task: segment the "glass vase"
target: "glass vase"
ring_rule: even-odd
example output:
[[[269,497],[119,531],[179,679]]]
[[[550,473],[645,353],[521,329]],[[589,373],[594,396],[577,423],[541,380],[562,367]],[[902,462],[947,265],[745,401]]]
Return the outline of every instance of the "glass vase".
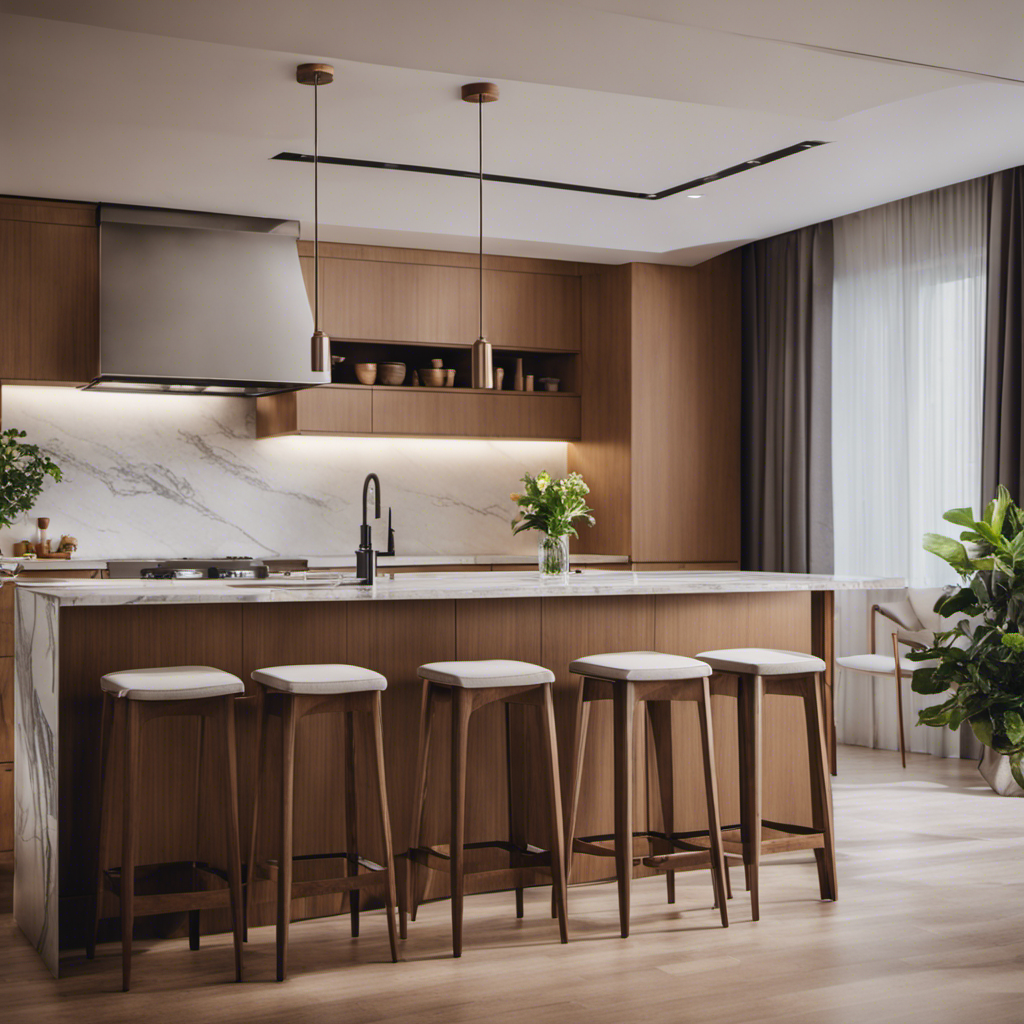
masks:
[[[538,541],[538,566],[541,576],[563,576],[569,573],[569,536],[553,537],[546,534],[541,534]]]

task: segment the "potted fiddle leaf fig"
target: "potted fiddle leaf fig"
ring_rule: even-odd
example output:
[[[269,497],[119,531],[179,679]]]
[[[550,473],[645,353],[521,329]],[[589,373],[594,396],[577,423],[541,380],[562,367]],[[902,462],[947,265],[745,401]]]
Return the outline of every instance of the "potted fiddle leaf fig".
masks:
[[[1015,504],[1006,488],[1000,485],[996,498],[989,503],[979,521],[969,508],[951,509],[943,518],[962,529],[959,540],[933,533],[925,534],[924,547],[950,564],[963,580],[962,585],[938,600],[934,611],[945,617],[956,617],[951,629],[936,633],[932,647],[909,653],[910,660],[932,663],[914,670],[912,689],[919,694],[949,694],[946,700],[920,711],[918,724],[955,729],[966,722],[983,745],[1007,759],[1015,782],[1024,789],[1024,615],[1024,511]]]
[[[26,432],[11,428],[0,433],[0,526],[12,526],[31,510],[42,489],[47,477],[60,482],[61,472],[57,464],[36,445],[24,443],[21,439],[26,437]]]

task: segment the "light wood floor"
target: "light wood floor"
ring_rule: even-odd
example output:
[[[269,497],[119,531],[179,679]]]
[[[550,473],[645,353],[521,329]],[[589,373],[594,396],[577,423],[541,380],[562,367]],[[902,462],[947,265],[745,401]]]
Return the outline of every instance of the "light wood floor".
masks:
[[[618,939],[615,890],[610,883],[570,891],[571,944],[562,947],[549,915],[549,889],[527,890],[525,921],[516,922],[511,894],[467,897],[464,957],[451,960],[448,902],[425,905],[402,948],[404,963],[390,964],[382,915],[365,914],[361,939],[350,939],[347,919],[298,923],[292,927],[290,980],[274,983],[274,929],[254,929],[247,950],[244,984],[231,983],[230,943],[225,935],[206,940],[201,951],[189,953],[186,940],[137,944],[132,993],[121,994],[119,946],[102,946],[95,962],[72,958],[60,983],[52,980],[11,921],[8,877],[0,902],[0,1019],[6,1022],[294,1021],[493,1024],[497,1022],[614,1024],[698,1021],[805,1024],[1020,1024],[1024,1019],[1024,801],[997,798],[987,789],[972,763],[913,755],[904,773],[895,753],[841,747],[835,798],[839,864],[839,903],[819,903],[815,868],[809,853],[773,858],[762,869],[762,919],[753,925],[740,884],[730,906],[732,926],[722,931],[711,908],[711,884],[703,873],[679,876],[676,907],[666,906],[661,878],[635,882],[631,939]]]

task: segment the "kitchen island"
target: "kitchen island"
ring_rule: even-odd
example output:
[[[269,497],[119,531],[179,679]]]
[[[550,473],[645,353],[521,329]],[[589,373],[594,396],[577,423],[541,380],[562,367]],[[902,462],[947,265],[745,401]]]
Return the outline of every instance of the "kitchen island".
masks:
[[[386,765],[396,852],[407,848],[420,694],[416,668],[427,661],[510,657],[542,664],[554,670],[563,792],[567,790],[576,680],[567,671],[573,658],[614,650],[657,650],[686,655],[715,647],[764,646],[818,653],[829,666],[825,698],[830,708],[834,590],[900,588],[901,580],[736,572],[644,572],[588,570],[551,581],[534,572],[411,574],[363,586],[349,582],[69,580],[18,584],[16,601],[15,704],[15,919],[56,976],[62,950],[81,946],[91,917],[97,843],[100,675],[118,669],[187,664],[211,665],[248,679],[255,668],[286,663],[348,662],[381,671],[390,683],[384,697]],[[153,721],[143,742],[142,819],[137,864],[217,859],[223,840],[212,808],[195,821],[197,729],[185,719]],[[506,793],[538,786],[533,728],[512,709],[508,760],[504,711],[495,705],[475,715],[471,737],[466,842],[503,838],[545,846],[547,830],[537,802],[510,818]],[[317,716],[301,725],[297,740],[295,854],[343,850],[346,824],[341,813],[343,734],[335,716]],[[803,708],[793,697],[768,697],[765,712],[764,814],[769,819],[811,824]],[[675,706],[672,721],[678,752],[674,781],[675,831],[706,829],[697,722],[691,707]],[[590,835],[612,831],[610,708],[593,710],[578,831]],[[735,702],[717,696],[713,702],[723,824],[738,822]],[[241,821],[244,836],[253,796],[253,698],[238,698]],[[659,827],[661,805],[644,735],[637,744],[636,828]],[[444,842],[447,794],[435,785],[425,818],[428,842]],[[295,901],[295,918],[340,912],[343,896],[321,896]],[[589,857],[574,866],[574,882],[610,877],[614,861]],[[448,730],[440,727],[432,747],[432,775],[447,778]],[[368,838],[366,856],[379,859],[372,807],[360,807],[360,832]],[[446,895],[447,879],[433,872],[426,897]],[[182,934],[183,921],[158,919],[159,934]],[[270,923],[273,905],[259,901],[252,924]],[[226,928],[225,914],[204,914],[204,930]],[[262,798],[275,807],[278,798],[272,777]]]

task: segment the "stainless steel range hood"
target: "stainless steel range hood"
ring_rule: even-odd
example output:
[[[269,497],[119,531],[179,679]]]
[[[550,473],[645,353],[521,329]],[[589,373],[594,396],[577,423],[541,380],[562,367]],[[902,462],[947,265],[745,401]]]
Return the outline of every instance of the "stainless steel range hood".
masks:
[[[329,370],[315,374],[310,368],[310,339],[314,326],[297,252],[298,222],[110,205],[100,207],[100,374],[87,388],[97,390],[252,395],[268,394],[331,382]]]

